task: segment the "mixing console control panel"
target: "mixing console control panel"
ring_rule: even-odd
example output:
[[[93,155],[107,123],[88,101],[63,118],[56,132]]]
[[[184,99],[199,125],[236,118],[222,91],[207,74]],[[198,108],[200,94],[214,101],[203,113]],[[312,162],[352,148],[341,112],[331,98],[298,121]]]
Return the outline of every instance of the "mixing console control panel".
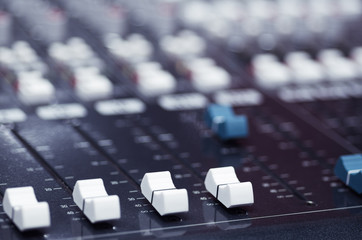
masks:
[[[39,239],[250,239],[357,239],[361,238],[362,210],[362,36],[360,29],[362,21],[362,1],[358,0],[156,0],[152,1],[98,0],[0,0],[0,239],[22,240]]]

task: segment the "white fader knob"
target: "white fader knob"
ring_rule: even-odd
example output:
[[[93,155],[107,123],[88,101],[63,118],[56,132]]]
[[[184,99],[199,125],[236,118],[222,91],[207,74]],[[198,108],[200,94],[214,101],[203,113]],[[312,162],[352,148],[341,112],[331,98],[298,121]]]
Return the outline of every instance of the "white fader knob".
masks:
[[[76,204],[83,212],[88,219],[93,223],[110,220],[119,219],[121,216],[119,196],[113,195],[109,196],[106,191],[102,179],[90,179],[88,180],[78,180],[75,185],[73,192],[73,199]]]
[[[205,183],[206,189],[226,207],[228,208],[240,206],[246,206],[254,204],[253,188],[251,182],[240,182],[237,177],[235,171],[233,167],[221,167],[219,168],[210,168],[206,176]]]
[[[161,172],[146,173],[143,178],[141,184],[141,189],[142,193],[146,198],[159,213],[161,216],[166,215],[185,212],[188,212],[189,208],[188,198],[188,194],[186,189],[176,189],[174,185],[169,171],[163,171]]]
[[[10,188],[6,189],[3,202],[3,206],[4,210],[7,215],[21,231],[40,228],[49,227],[51,223],[50,219],[50,215],[49,206],[47,202],[38,202],[35,195],[33,187],[26,187]]]

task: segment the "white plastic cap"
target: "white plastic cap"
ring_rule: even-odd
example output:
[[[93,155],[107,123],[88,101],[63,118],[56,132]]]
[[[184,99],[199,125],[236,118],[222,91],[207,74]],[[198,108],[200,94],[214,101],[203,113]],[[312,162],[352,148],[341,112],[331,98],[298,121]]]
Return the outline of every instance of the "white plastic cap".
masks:
[[[174,185],[169,171],[146,173],[143,178],[141,184],[141,189],[142,193],[146,198],[153,206],[157,210],[161,216],[166,215],[179,213],[184,212],[188,212],[189,209],[188,196],[186,189],[176,189]]]
[[[21,187],[17,188],[10,188],[6,189],[4,198],[3,202],[3,206],[4,210],[7,215],[21,231],[40,228],[49,227],[51,223],[50,220],[50,215],[49,206],[47,202],[38,202],[35,196],[34,189],[31,187]]]
[[[146,70],[137,72],[138,80],[138,88],[141,93],[147,96],[154,96],[171,93],[175,91],[176,87],[177,84],[175,79],[170,73],[158,68],[150,66],[150,68],[143,68]]]
[[[87,217],[92,223],[110,220],[118,219],[121,217],[119,197],[115,195],[109,196],[106,191],[102,179],[90,179],[88,180],[79,180],[77,181],[73,191],[73,199],[76,204],[84,213]]]
[[[318,58],[322,63],[325,67],[328,79],[333,81],[350,80],[358,77],[359,74],[358,69],[358,65],[350,59],[347,58],[343,56],[342,52],[336,49],[328,49],[321,51],[318,56]]]
[[[256,66],[254,66],[254,75],[258,84],[262,86],[263,87],[269,88],[273,88],[288,84],[291,82],[291,73],[289,69],[283,64],[279,62],[269,62],[262,65]]]
[[[43,77],[37,78],[34,76],[29,76],[29,78],[22,78],[22,79],[18,81],[18,96],[21,101],[25,104],[31,105],[34,104],[48,103],[54,98],[55,90],[54,86],[46,79],[42,78]]]
[[[96,76],[90,81],[86,81],[78,82],[76,85],[76,92],[79,97],[83,100],[85,101],[89,101],[103,99],[110,97],[113,93],[113,86],[109,79],[103,76]]]
[[[205,92],[213,92],[213,91],[225,89],[229,87],[231,83],[231,79],[229,74],[223,69],[219,67],[215,66],[212,66],[208,67],[200,68],[199,70],[192,72],[192,81],[193,85],[198,91]]]
[[[246,206],[254,204],[254,198],[252,185],[250,182],[246,182],[240,183],[236,175],[235,171],[233,167],[222,167],[218,168],[211,168],[208,172],[205,179],[205,186],[208,191],[223,204],[227,208],[239,206]]]
[[[161,171],[163,172],[158,172],[146,173],[143,178],[141,184],[141,189],[142,193],[146,198],[147,200],[151,202],[152,198],[152,194],[154,190],[155,191],[167,189],[175,189],[175,187],[172,180],[171,175],[169,171]]]
[[[325,71],[324,67],[318,62],[312,59],[308,53],[304,52],[291,52],[293,53],[289,53],[286,57],[285,60],[290,69],[294,80],[299,83],[308,83],[319,82],[325,79],[326,78]]]

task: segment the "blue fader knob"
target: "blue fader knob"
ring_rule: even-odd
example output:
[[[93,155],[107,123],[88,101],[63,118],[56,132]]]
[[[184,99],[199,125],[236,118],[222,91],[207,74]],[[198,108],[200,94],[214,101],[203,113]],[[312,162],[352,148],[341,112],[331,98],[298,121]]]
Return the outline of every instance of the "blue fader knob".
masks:
[[[244,138],[248,136],[248,122],[246,116],[242,115],[235,115],[232,108],[228,106],[219,105],[215,104],[211,104],[206,110],[205,115],[205,121],[207,126],[213,130],[215,134],[223,140],[227,140],[239,138]]]
[[[334,171],[335,175],[339,177],[339,179],[343,181],[344,183],[355,191],[360,194],[362,193],[362,154],[354,154],[352,155],[345,155],[340,157],[336,165],[335,166]]]

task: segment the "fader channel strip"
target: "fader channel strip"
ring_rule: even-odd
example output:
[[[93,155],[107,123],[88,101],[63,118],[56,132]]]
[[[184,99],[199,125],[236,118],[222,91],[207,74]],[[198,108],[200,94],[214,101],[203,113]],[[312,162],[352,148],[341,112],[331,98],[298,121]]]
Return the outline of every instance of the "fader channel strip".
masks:
[[[360,1],[334,1],[340,17],[333,32],[322,25],[316,31],[307,27],[299,29],[304,35],[269,29],[267,6],[283,9],[284,5],[319,9],[332,4],[324,1],[305,1],[232,1],[155,1],[152,5],[141,1],[61,1],[0,1],[0,68],[1,72],[0,129],[0,239],[222,239],[296,238],[305,239],[355,239],[361,236],[362,213],[361,182],[362,113],[361,109],[362,83],[360,79],[362,66],[362,41],[357,30],[361,20],[362,6]],[[206,24],[208,10],[214,10],[214,16],[222,26],[237,26],[239,20],[219,14],[228,9],[237,9],[267,28],[254,35],[246,24],[241,35]],[[322,22],[334,19],[327,8]],[[286,15],[296,22],[299,17]],[[194,16],[196,9],[201,18]]]

